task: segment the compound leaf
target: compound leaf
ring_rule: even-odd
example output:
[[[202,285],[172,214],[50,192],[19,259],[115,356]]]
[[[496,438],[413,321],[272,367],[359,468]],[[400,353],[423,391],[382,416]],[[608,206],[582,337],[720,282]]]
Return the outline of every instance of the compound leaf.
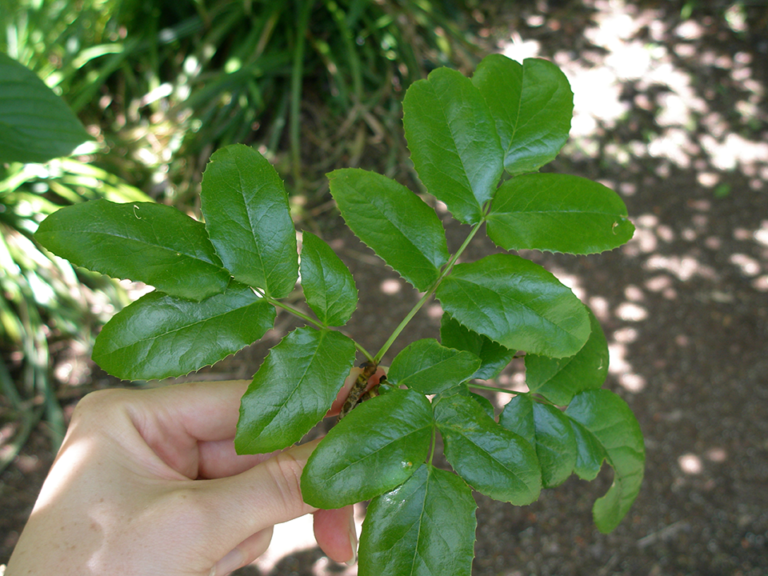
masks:
[[[200,300],[224,291],[231,276],[222,266],[206,233],[204,225],[170,206],[152,203],[137,203],[117,204],[101,199],[62,208],[52,214],[41,223],[34,237],[47,249],[79,266],[115,277],[145,282],[170,295],[193,300]]]
[[[354,279],[348,268],[325,242],[310,232],[304,230],[300,264],[301,282],[307,302],[323,324],[333,326],[342,326],[349,320],[357,305],[358,295]]]
[[[592,312],[587,307],[587,312],[590,318],[591,332],[587,342],[575,355],[565,358],[552,358],[531,354],[525,355],[526,382],[530,391],[538,393],[557,405],[564,406],[570,402],[574,395],[584,390],[601,388],[607,375],[609,362],[609,354],[607,342],[601,326]]]
[[[327,413],[354,364],[355,348],[353,341],[339,332],[305,327],[295,330],[284,337],[279,344],[273,347],[242,398],[235,442],[236,451],[240,454],[265,453],[281,449],[298,441]]]
[[[480,359],[472,353],[449,348],[442,346],[434,339],[421,339],[411,344],[399,353],[392,362],[387,374],[387,379],[391,384],[406,386],[424,394],[436,394],[449,389],[470,378],[480,366]]]
[[[93,350],[93,360],[107,372],[119,378],[128,380],[137,379],[147,380],[181,376],[216,362],[261,338],[274,325],[275,313],[274,307],[255,295],[249,287],[233,282],[226,291],[199,302],[182,299],[158,292],[149,293],[122,310],[106,324],[97,338]]]
[[[436,293],[446,312],[469,329],[487,336],[508,349],[519,349],[552,357],[565,357],[574,355],[586,343],[590,330],[589,318],[584,306],[573,293],[550,273],[538,265],[517,256],[506,254],[494,254],[475,262],[456,265],[451,274],[443,280]]]
[[[342,419],[328,434],[308,460],[301,479],[301,489],[305,502],[312,506],[328,509],[340,507],[369,499],[392,489],[406,481],[427,457],[434,425],[430,403],[423,395],[409,390],[394,390],[388,393],[363,402]]]
[[[510,350],[493,341],[488,337],[468,329],[446,313],[442,315],[440,333],[441,343],[447,347],[470,352],[481,359],[481,364],[477,371],[471,375],[470,380],[474,378],[488,380],[496,377],[509,363],[514,358],[515,350]]]
[[[277,298],[286,296],[293,290],[298,274],[298,257],[295,231],[290,215],[287,195],[282,180],[269,162],[255,150],[245,145],[230,145],[214,153],[203,175],[201,195],[201,207],[210,239],[225,266],[238,281],[263,289],[267,295]]]
[[[359,572],[360,576],[398,575],[403,574],[414,576],[467,576],[471,573],[476,524],[475,511],[477,507],[469,487],[455,474],[423,464],[405,483],[391,491],[375,498],[368,507],[361,535]]]
[[[489,55],[479,64],[473,76],[472,80],[486,99],[494,119],[504,153],[504,168],[512,174],[534,171],[554,159],[568,138],[573,110],[573,95],[567,78],[555,64],[541,59],[525,59],[522,65],[502,55]]]
[[[537,500],[541,487],[541,475],[535,451],[531,444],[520,436],[498,425],[474,399],[460,393],[441,397],[433,403],[436,422],[445,442],[445,457],[460,476],[476,490],[495,499],[518,505],[525,505]]]
[[[410,190],[385,176],[359,169],[341,169],[328,174],[331,192],[349,228],[381,258],[420,291],[426,291],[438,278],[440,267],[447,262],[449,256],[443,227],[436,213]]]
[[[609,463],[614,468],[614,481],[607,493],[596,501],[592,511],[596,526],[603,533],[611,532],[621,521],[638,495],[644,472],[645,458],[644,444],[640,427],[631,410],[620,397],[608,390],[588,390],[576,395],[564,413],[594,436],[604,449]],[[580,446],[579,451],[587,453],[591,451],[591,460],[594,461],[596,452],[587,446]]]
[[[546,173],[521,175],[506,182],[499,188],[487,219],[487,235],[499,246],[507,250],[532,249],[573,254],[593,254],[613,249],[627,242],[633,236],[634,227],[628,218],[625,204],[616,193],[598,182],[576,176]]]
[[[87,133],[77,118],[61,98],[54,93],[36,74],[18,62],[4,54],[0,53],[0,143],[0,162],[46,162],[51,159],[70,155],[77,146],[93,138]]]
[[[491,113],[485,100],[473,82],[455,70],[440,68],[430,73],[426,80],[420,80],[409,86],[403,103],[405,135],[417,173],[428,191],[446,204],[451,214],[461,222],[471,224],[482,220],[482,205],[492,197],[503,170],[503,153]]]
[[[557,486],[566,480],[572,472],[576,463],[577,453],[576,439],[569,419],[555,407],[535,402],[528,395],[518,395],[506,405],[500,416],[499,422],[501,426],[518,434],[534,445],[541,469],[542,483],[545,488]]]

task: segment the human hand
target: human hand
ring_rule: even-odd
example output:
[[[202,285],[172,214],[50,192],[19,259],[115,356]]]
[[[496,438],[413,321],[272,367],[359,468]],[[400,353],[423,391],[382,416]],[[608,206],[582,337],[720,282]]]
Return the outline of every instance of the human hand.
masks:
[[[332,560],[354,562],[357,542],[351,507],[334,510],[317,510],[303,503],[299,476],[317,441],[274,454],[237,456],[233,444],[241,397],[247,387],[247,381],[184,384],[149,390],[105,390],[88,395],[78,404],[66,436],[6,570],[6,576],[21,574],[101,575],[134,574],[222,576],[253,561],[268,548],[274,525],[313,512],[317,543]],[[360,370],[354,368],[329,415],[337,411]]]

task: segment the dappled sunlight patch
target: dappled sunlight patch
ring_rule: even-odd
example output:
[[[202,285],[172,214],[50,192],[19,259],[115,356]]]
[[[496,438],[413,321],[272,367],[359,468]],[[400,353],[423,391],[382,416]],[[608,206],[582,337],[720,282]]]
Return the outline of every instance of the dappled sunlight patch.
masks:
[[[387,279],[382,281],[380,285],[380,290],[383,294],[390,295],[390,296],[399,293],[402,289],[402,285],[400,281],[396,279]]]
[[[680,468],[685,474],[694,475],[702,474],[703,468],[703,464],[700,457],[691,453],[681,455],[678,459],[678,464]]]

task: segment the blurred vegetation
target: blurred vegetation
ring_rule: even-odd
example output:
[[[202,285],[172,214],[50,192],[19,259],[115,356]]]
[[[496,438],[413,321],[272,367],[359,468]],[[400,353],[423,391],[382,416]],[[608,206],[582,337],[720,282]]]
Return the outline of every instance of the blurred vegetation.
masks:
[[[102,197],[124,202],[152,198],[194,213],[200,175],[212,151],[234,142],[249,143],[271,158],[286,179],[298,213],[324,201],[324,172],[336,165],[359,165],[370,142],[377,143],[390,174],[403,159],[399,101],[408,85],[434,68],[446,64],[465,69],[472,67],[482,54],[471,28],[483,19],[477,0],[293,0],[278,2],[263,0],[0,0],[0,50],[38,74],[77,114],[96,143],[86,154],[39,164],[0,164],[0,289],[0,406],[18,423],[13,447],[0,464],[7,463],[38,419],[45,415],[55,445],[64,431],[52,370],[51,349],[74,339],[90,350],[91,335],[111,314],[127,302],[125,292],[113,281],[75,269],[36,246],[31,237],[41,219],[61,206]]]

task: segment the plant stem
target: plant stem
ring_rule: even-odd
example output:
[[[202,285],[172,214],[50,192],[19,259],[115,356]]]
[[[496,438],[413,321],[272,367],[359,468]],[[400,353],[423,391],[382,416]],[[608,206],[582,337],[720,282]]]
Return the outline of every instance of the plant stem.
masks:
[[[259,291],[259,294],[268,302],[274,306],[282,309],[302,319],[306,322],[322,330],[327,330],[329,327],[315,320],[306,314],[291,306],[266,295]],[[362,353],[368,361],[375,362],[374,357],[361,345],[353,339],[350,338],[354,344],[356,349]]]
[[[467,387],[483,390],[506,393],[514,395],[524,394],[528,394],[530,393],[512,390],[496,387],[484,385],[469,383]]]
[[[466,248],[483,223],[484,219],[475,225],[455,254],[450,259],[443,269],[438,278],[401,322],[382,347],[377,353],[373,361],[378,364],[399,335],[415,315],[431,297],[439,286],[445,276],[449,274],[456,261]]]

